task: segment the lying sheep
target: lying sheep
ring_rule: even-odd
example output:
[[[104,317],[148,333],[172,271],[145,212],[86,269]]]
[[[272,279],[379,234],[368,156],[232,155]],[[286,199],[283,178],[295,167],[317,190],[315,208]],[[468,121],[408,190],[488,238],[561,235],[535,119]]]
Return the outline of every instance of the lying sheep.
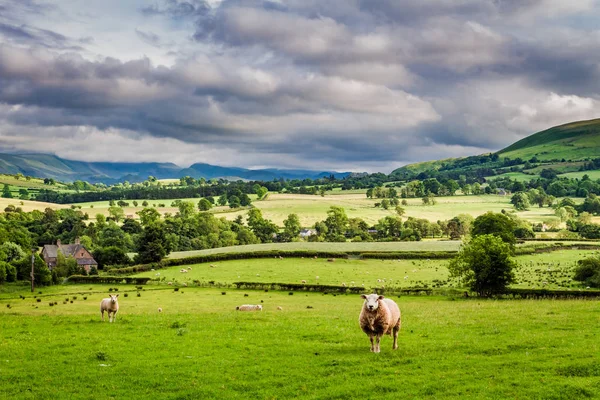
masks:
[[[283,310],[283,309],[280,305],[279,307],[278,305],[277,310]]]
[[[301,280],[301,281],[302,284],[306,284],[307,283],[306,280]]]
[[[159,314],[160,313],[164,310],[160,307],[158,309]]]
[[[360,296],[365,300],[359,318],[359,323],[362,330],[369,336],[371,343],[371,352],[380,353],[380,338],[385,334],[393,335],[393,350],[398,348],[397,340],[399,331],[401,328],[401,313],[397,305],[393,300],[385,298],[381,295],[373,294]],[[374,337],[376,340],[374,344]]]
[[[110,298],[105,298],[101,301],[100,308],[102,319],[104,322],[104,313],[106,310],[109,317],[109,322],[116,321],[116,315],[119,309],[119,305],[117,299],[119,295],[117,293],[116,295],[110,294]]]
[[[247,304],[245,305],[238,306],[237,305],[236,310],[241,311],[262,311],[262,305],[250,305]]]

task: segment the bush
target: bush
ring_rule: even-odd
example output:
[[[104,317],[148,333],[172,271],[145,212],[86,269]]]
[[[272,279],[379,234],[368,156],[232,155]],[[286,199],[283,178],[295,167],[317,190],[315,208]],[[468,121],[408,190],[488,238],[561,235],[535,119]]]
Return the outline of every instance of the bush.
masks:
[[[123,284],[121,283],[142,285],[147,283],[151,278],[147,277],[129,277],[107,276],[94,276],[72,275],[67,280],[67,282],[72,283],[91,283],[114,284]]]
[[[9,264],[3,261],[0,261],[0,284],[5,282],[7,276],[6,265],[8,265]]]
[[[600,257],[590,257],[590,258],[579,260],[578,263],[579,264],[575,271],[574,280],[582,282],[591,287],[595,287],[596,288],[600,287]]]
[[[17,270],[15,266],[9,263],[7,263],[6,265],[5,263],[6,275],[6,282],[16,282],[17,280]]]

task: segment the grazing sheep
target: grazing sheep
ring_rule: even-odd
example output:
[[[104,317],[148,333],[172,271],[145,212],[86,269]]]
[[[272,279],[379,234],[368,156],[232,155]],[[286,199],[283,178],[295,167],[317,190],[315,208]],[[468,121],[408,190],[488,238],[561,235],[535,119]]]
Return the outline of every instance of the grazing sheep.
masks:
[[[189,286],[187,284],[187,283],[186,284],[185,282],[181,284],[185,287]]]
[[[160,307],[158,309],[159,314],[160,313],[164,310]]]
[[[360,296],[365,300],[359,318],[359,323],[362,330],[369,336],[371,343],[371,352],[380,353],[380,338],[385,334],[393,335],[393,350],[398,348],[397,340],[399,331],[401,328],[401,313],[397,305],[393,300],[384,298],[385,296],[374,294]],[[374,338],[376,339],[374,344]]]
[[[301,280],[301,283],[306,284],[306,280]]]
[[[250,305],[247,304],[245,305],[238,306],[237,305],[236,310],[241,311],[262,311],[262,305]]]
[[[172,285],[173,283],[172,282],[168,282],[168,285]]]
[[[212,264],[210,264],[211,269],[212,268],[216,268],[216,265]]]
[[[344,282],[343,281],[341,285],[344,287],[346,287],[346,283]]]
[[[109,321],[110,322],[116,321],[116,315],[119,309],[119,305],[117,299],[119,295],[117,293],[116,295],[110,294],[110,298],[105,298],[101,301],[100,308],[102,319],[104,322],[104,312],[106,311],[108,315]]]
[[[277,310],[283,310],[283,309],[280,305],[279,307],[278,305]]]

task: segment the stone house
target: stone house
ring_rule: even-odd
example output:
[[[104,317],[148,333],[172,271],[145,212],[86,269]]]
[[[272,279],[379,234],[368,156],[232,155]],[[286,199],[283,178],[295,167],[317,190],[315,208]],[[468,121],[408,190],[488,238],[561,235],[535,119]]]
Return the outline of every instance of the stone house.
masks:
[[[79,239],[75,239],[75,243],[71,244],[63,244],[58,239],[56,245],[44,245],[42,252],[42,257],[51,271],[56,266],[59,251],[66,257],[72,256],[77,262],[78,266],[84,268],[88,274],[94,266],[97,270],[98,264],[94,259],[90,252],[81,244]]]

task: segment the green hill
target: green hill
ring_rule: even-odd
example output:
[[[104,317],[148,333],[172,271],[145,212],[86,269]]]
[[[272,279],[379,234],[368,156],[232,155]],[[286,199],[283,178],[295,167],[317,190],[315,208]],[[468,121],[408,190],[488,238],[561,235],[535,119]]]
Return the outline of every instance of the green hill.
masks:
[[[555,127],[534,134],[525,138],[498,152],[501,158],[507,157],[511,159],[521,158],[527,160],[535,156],[541,161],[550,160],[561,160],[576,161],[591,158],[595,158],[600,156],[600,119],[574,122]]]

